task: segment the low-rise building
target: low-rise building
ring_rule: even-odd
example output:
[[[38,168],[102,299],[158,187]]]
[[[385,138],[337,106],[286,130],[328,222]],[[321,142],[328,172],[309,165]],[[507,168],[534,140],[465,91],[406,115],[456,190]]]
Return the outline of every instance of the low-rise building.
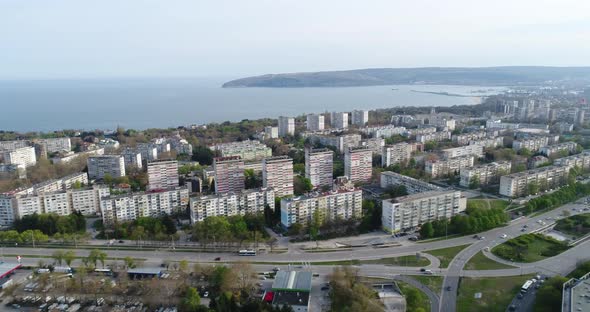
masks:
[[[274,212],[275,206],[274,200],[275,196],[273,188],[262,188],[260,189],[252,189],[244,190],[238,193],[227,193],[195,197],[190,197],[190,215],[192,223],[204,221],[207,217],[218,216],[227,216],[251,214],[263,213],[266,206]]]
[[[178,187],[174,189],[137,193],[132,193],[123,195],[106,197],[101,200],[101,211],[104,224],[111,224],[118,222],[132,221],[140,217],[156,217],[184,211],[189,203],[189,193],[187,188],[183,187]]]
[[[417,228],[422,224],[430,221],[442,219],[449,219],[453,216],[466,210],[466,198],[462,196],[461,191],[447,190],[441,191],[428,191],[386,200],[382,201],[382,226],[385,231],[389,233],[393,233]]]
[[[401,185],[405,186],[408,193],[409,194],[419,193],[431,191],[437,191],[442,190],[442,188],[433,184],[428,183],[411,177],[402,175],[394,172],[389,171],[381,172],[380,179],[380,188],[386,189],[395,186]]]
[[[487,133],[484,131],[475,131],[473,132],[465,133],[451,136],[452,141],[460,145],[465,145],[469,144],[470,141],[474,141],[483,139],[487,138]]]
[[[312,284],[312,272],[308,271],[278,271],[273,282],[271,289],[272,290],[265,295],[265,299],[268,295],[273,299],[268,301],[274,306],[280,307],[289,306],[295,312],[306,312],[310,311],[311,294]]]
[[[565,166],[559,166],[553,165],[529,170],[508,175],[501,177],[499,194],[509,197],[518,197],[537,193],[544,190],[557,187],[567,183],[567,178],[571,167]]]
[[[304,225],[308,224],[317,212],[320,223],[329,220],[344,220],[354,218],[360,219],[362,216],[362,190],[351,187],[347,187],[323,193],[319,192],[314,192],[307,195],[281,199],[281,224],[285,227],[289,227],[296,223]]]
[[[566,155],[576,152],[578,144],[574,142],[566,142],[562,143],[545,146],[540,148],[539,152],[544,155],[548,157],[554,156],[561,153],[566,153]]]
[[[499,182],[500,176],[505,175],[510,173],[511,167],[511,162],[507,161],[502,161],[498,162],[494,162],[468,168],[462,168],[460,171],[460,185],[464,187],[470,187],[472,183],[476,183],[478,185],[486,185],[495,183]]]
[[[436,178],[451,174],[455,175],[459,173],[462,168],[472,167],[474,163],[474,156],[464,156],[462,157],[453,158],[445,160],[429,160],[425,162],[425,172],[431,176],[431,177]]]

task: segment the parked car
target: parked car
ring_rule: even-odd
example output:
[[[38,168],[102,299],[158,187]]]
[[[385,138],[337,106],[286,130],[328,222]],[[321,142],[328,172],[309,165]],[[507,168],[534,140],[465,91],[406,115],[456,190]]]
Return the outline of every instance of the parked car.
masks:
[[[217,257],[213,260],[217,261],[221,261],[221,257]]]

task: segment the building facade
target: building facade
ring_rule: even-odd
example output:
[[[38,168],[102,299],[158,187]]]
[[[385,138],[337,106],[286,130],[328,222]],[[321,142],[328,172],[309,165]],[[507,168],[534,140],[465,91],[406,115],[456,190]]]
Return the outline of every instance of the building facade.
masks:
[[[238,193],[226,193],[214,195],[210,195],[190,198],[190,215],[192,224],[203,221],[208,217],[217,216],[228,216],[263,213],[266,205],[274,212],[275,206],[275,194],[273,189],[269,188],[262,188],[260,189],[254,189],[244,190]]]
[[[352,124],[361,127],[363,127],[368,124],[369,120],[369,111],[367,110],[354,110],[352,113]]]
[[[396,186],[402,185],[406,187],[408,194],[412,194],[425,192],[432,191],[437,191],[442,190],[442,188],[432,184],[416,179],[393,172],[389,171],[381,172],[380,179],[380,188],[387,189],[391,187]]]
[[[20,165],[26,167],[34,166],[37,161],[36,155],[34,147],[30,147],[26,146],[28,147],[23,147],[12,150],[5,151],[3,155],[4,159],[4,163],[7,164]]]
[[[449,131],[441,131],[437,132],[424,134],[420,134],[416,135],[416,141],[418,142],[425,143],[431,141],[437,142],[449,140],[451,137],[451,132]]]
[[[468,168],[462,168],[460,171],[460,185],[464,187],[470,187],[471,183],[476,183],[478,185],[486,185],[499,182],[500,176],[509,174],[511,169],[511,162],[507,161],[500,162],[494,162],[487,164],[472,167]]]
[[[245,188],[244,165],[243,160],[238,156],[232,156],[230,157],[220,157],[214,158],[213,164],[215,175],[215,191],[217,194],[231,192],[240,192]]]
[[[122,177],[126,175],[125,168],[125,164],[123,156],[119,155],[94,155],[89,157],[87,161],[88,169],[88,175],[90,179],[94,180],[98,180],[103,179],[106,175],[110,175],[113,178],[117,178]]]
[[[575,153],[577,149],[577,143],[573,142],[566,142],[562,143],[545,146],[540,148],[539,152],[544,155],[548,157],[554,156],[561,153],[565,153],[568,155],[571,153]]]
[[[274,189],[275,194],[277,197],[281,197],[293,195],[293,160],[287,156],[278,156],[264,159],[262,168],[263,186],[265,188],[270,188]]]
[[[474,156],[480,158],[484,156],[483,149],[483,145],[473,144],[475,145],[468,145],[454,148],[450,148],[441,150],[441,153],[444,159],[448,159],[469,156]]]
[[[345,151],[344,162],[344,172],[346,177],[348,177],[349,181],[353,183],[359,183],[370,182],[372,175],[372,152],[366,147],[350,147]]]
[[[312,131],[317,131],[324,130],[324,116],[320,114],[308,114],[307,117],[307,130]]]
[[[401,163],[405,163],[409,161],[411,157],[413,148],[412,145],[405,142],[401,142],[403,143],[399,143],[391,145],[387,145],[383,147],[382,158],[382,167],[388,167],[392,165]]]
[[[331,115],[331,126],[332,128],[341,129],[347,129],[348,127],[348,113],[344,112],[332,112]]]
[[[210,147],[210,149],[220,152],[221,157],[226,157],[239,156],[242,160],[247,161],[254,161],[261,160],[268,157],[272,157],[272,149],[259,141],[249,140],[244,141],[227,143],[221,143]]]
[[[278,133],[279,137],[292,136],[295,134],[295,119],[291,117],[287,117],[281,116],[278,119]]]
[[[156,161],[152,161],[147,163],[148,183],[148,190],[167,189],[171,189],[179,186],[179,182],[178,163],[176,160],[158,160]]]
[[[306,148],[305,153],[305,177],[309,179],[314,188],[329,187],[331,188],[333,184],[333,159],[334,155],[333,151],[326,148],[318,149],[314,149]]]
[[[474,156],[464,156],[462,157],[453,158],[445,160],[430,160],[425,162],[425,172],[431,176],[431,177],[436,178],[451,174],[455,175],[459,173],[462,168],[472,167],[474,163]]]
[[[531,194],[535,194],[541,191],[557,187],[563,185],[567,182],[570,167],[566,166],[557,166],[553,165],[529,170],[508,175],[501,177],[499,194],[509,197],[519,197]]]
[[[525,148],[533,153],[539,151],[540,148],[548,145],[548,138],[544,136],[540,136],[542,137],[534,137],[526,139],[518,140],[514,140],[513,143],[513,149],[517,152]]]

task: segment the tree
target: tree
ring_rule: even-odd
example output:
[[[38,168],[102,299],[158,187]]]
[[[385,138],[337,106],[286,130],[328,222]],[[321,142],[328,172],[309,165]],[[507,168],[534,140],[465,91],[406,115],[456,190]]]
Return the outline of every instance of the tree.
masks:
[[[434,236],[434,229],[432,223],[428,222],[424,224],[423,224],[420,230],[420,233],[421,237],[425,238],[429,238]]]
[[[186,274],[187,272],[188,274],[189,266],[188,261],[184,259],[180,261],[179,262],[179,266],[178,266],[180,271]]]
[[[537,293],[536,299],[533,310],[541,312],[560,311],[561,307],[562,291],[563,285],[567,280],[566,278],[559,276],[555,276],[541,286]]]
[[[67,265],[67,266],[71,266],[71,264],[76,257],[75,251],[69,250],[65,252],[63,256],[64,260]]]
[[[106,253],[102,251],[97,249],[93,249],[89,254],[88,258],[90,263],[91,263],[96,267],[98,261],[100,261],[102,265],[103,269],[104,268],[106,257],[107,259],[107,255]]]
[[[129,256],[127,256],[123,259],[124,261],[126,269],[127,268],[135,268],[135,262],[133,258]]]
[[[184,311],[191,312],[197,311],[197,310],[200,305],[200,297],[196,289],[192,287],[189,287],[186,289],[186,293],[183,299],[182,299],[180,307],[180,311]]]
[[[52,255],[52,257],[57,265],[61,266],[64,259],[64,251],[60,250],[56,250]]]
[[[311,179],[300,176],[295,176],[294,179],[294,193],[298,195],[302,195],[312,190],[313,189],[313,185],[312,185],[310,180]]]
[[[317,241],[319,234],[319,232],[322,221],[319,214],[319,210],[317,209],[313,212],[312,217],[312,219],[310,225],[310,238],[311,240],[315,240]]]
[[[539,191],[539,183],[535,182],[532,182],[527,185],[527,190],[529,195],[533,195],[538,193]]]
[[[480,179],[479,175],[475,175],[470,179],[469,184],[469,188],[471,189],[475,189],[479,188],[480,184]]]

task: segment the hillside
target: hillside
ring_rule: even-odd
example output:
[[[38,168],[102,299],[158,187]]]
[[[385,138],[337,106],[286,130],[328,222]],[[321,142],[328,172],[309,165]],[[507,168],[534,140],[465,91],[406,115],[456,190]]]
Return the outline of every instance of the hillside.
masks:
[[[308,72],[296,73],[272,74],[242,78],[223,83],[223,88],[242,87],[270,87],[277,88],[300,87],[342,87],[388,85],[403,84],[439,84],[462,85],[487,85],[491,86],[506,85],[535,85],[553,83],[557,82],[571,84],[586,84],[590,82],[590,67],[552,67],[530,66],[516,66],[514,67],[448,68],[437,67],[421,68],[397,68],[363,69],[340,71]]]

